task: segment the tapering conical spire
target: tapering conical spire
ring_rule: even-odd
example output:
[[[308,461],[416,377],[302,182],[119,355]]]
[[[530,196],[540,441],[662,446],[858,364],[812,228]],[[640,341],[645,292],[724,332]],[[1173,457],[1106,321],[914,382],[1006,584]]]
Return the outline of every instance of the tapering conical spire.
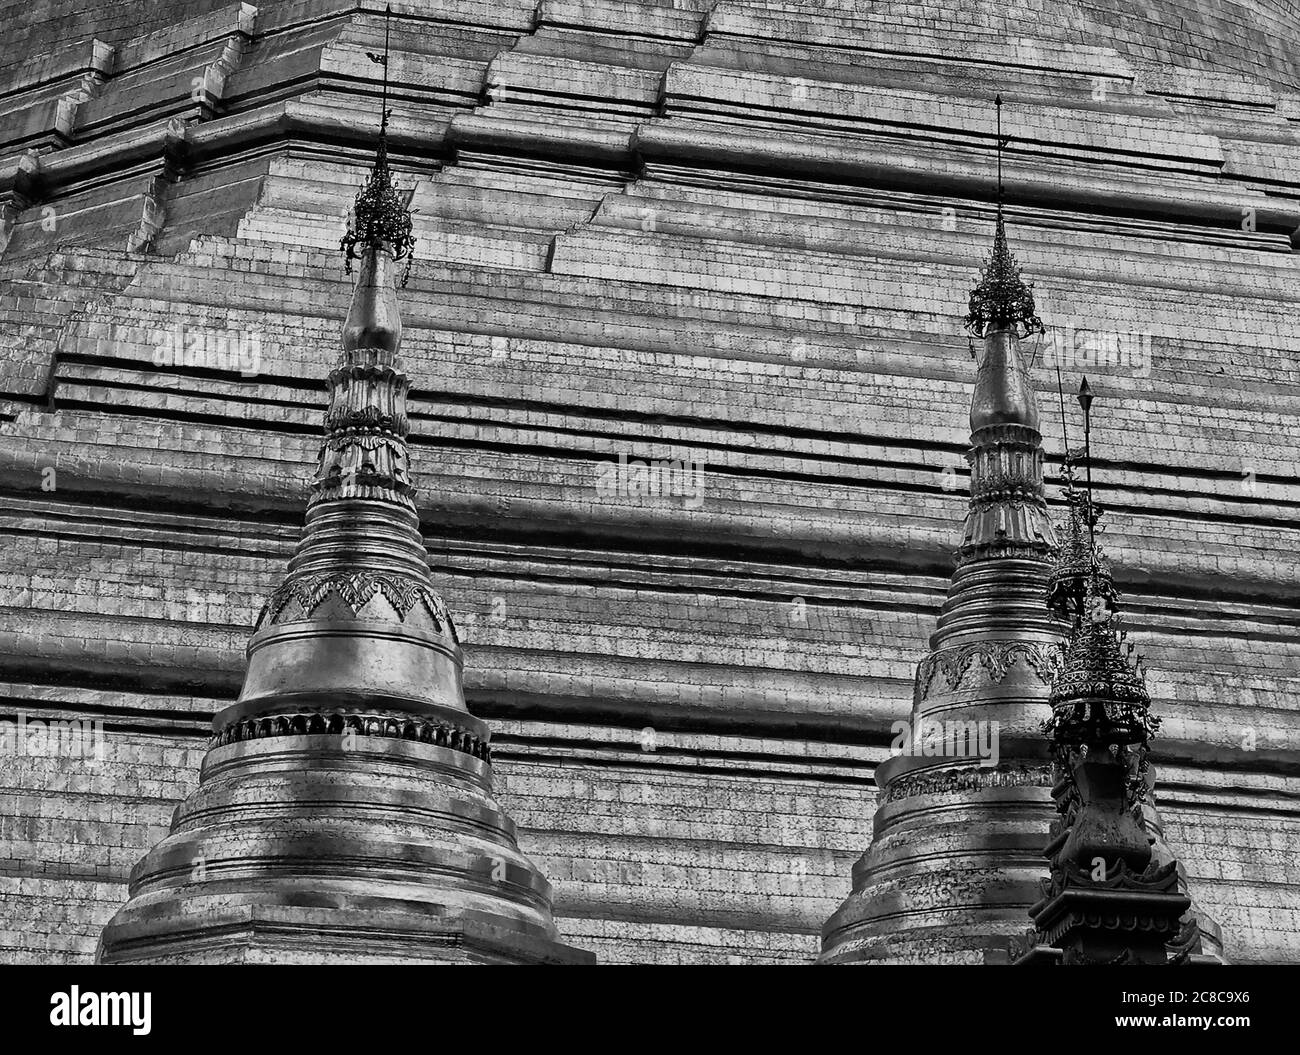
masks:
[[[302,538],[283,582],[266,603],[248,647],[249,667],[239,701],[217,714],[198,789],[176,811],[171,833],[132,871],[129,900],[105,929],[99,954],[102,962],[590,963],[592,956],[557,942],[548,882],[517,846],[513,824],[493,798],[488,727],[466,710],[461,681],[462,655],[451,618],[433,584],[415,509],[408,465],[406,398],[409,382],[398,361],[401,333],[394,260],[412,247],[410,215],[390,184],[382,133],[374,168],[360,195],[344,253],[361,261],[336,366],[328,375],[329,405]]]
[[[452,620],[434,588],[414,504],[415,488],[410,477],[406,404],[410,381],[398,362],[402,331],[395,276],[396,260],[413,249],[411,214],[391,179],[386,154],[388,56],[388,16],[386,12],[384,54],[369,56],[384,68],[380,129],[371,173],[355,201],[352,219],[341,245],[348,271],[359,260],[359,272],[342,332],[342,353],[327,379],[329,402],[324,419],[325,433],[307,507],[306,528],[285,579],[266,604],[249,645],[249,669],[238,704],[217,716],[219,735],[227,741],[247,735],[269,708],[278,712],[291,697],[309,705],[316,693],[328,693],[338,713],[347,712],[343,700],[364,700],[371,711],[381,702],[388,712],[443,724],[481,757],[486,757],[486,730],[466,713],[461,684],[461,653]],[[359,622],[354,641],[340,635],[341,623]]]
[[[1005,962],[1007,939],[1023,929],[1024,914],[1037,895],[1038,852],[1050,818],[1050,764],[1039,726],[1047,711],[1047,693],[1062,630],[1042,603],[1056,543],[1044,496],[1038,404],[1020,340],[1043,329],[1006,245],[1000,174],[992,256],[972,295],[967,328],[982,341],[970,407],[971,496],[950,589],[926,658],[917,669],[911,720],[902,734],[901,752],[877,767],[879,798],[872,844],[854,868],[852,894],[824,926],[821,963],[890,962]],[[999,100],[998,157],[1003,149]],[[972,750],[974,735],[986,749]]]
[[[958,561],[1012,553],[1044,558],[1055,543],[1043,493],[1040,421],[1037,400],[1020,343],[1027,335],[1044,333],[1044,326],[1034,313],[1033,297],[1007,249],[1002,200],[1001,154],[1006,142],[1001,129],[1001,95],[997,102],[998,199],[992,256],[971,293],[966,329],[983,341],[971,402],[971,507]]]
[[[356,200],[355,225],[342,243],[345,260],[360,259],[359,273],[342,333],[342,353],[328,377],[329,404],[325,414],[325,433],[307,507],[306,529],[284,581],[265,606],[249,646],[250,667],[238,705],[217,717],[231,720],[220,735],[236,739],[270,706],[278,709],[290,695],[306,700],[315,692],[385,701],[389,710],[429,717],[434,706],[440,721],[464,712],[459,645],[451,618],[433,586],[414,504],[415,488],[410,477],[406,404],[409,381],[398,360],[402,331],[395,279],[397,245],[411,248],[411,216],[393,188],[383,157],[382,133],[374,170]],[[343,648],[336,631],[340,617],[373,621],[360,648]],[[460,729],[485,756],[485,733],[476,727]],[[316,632],[305,633],[304,622],[318,624]]]

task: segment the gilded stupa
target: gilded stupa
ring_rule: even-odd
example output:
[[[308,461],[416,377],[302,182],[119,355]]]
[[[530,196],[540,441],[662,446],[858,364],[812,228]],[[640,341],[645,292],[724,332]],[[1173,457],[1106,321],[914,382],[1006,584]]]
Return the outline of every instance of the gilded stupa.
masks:
[[[971,402],[971,497],[952,580],[926,659],[917,666],[910,732],[923,749],[894,754],[875,771],[879,795],[872,843],[854,867],[852,893],[824,925],[821,963],[1007,963],[1009,937],[1021,933],[1026,912],[1040,897],[1041,858],[1059,774],[1039,729],[1063,683],[1061,644],[1088,588],[1090,601],[1113,601],[1114,585],[1097,563],[1091,535],[1093,508],[1083,517],[1078,492],[1067,493],[1068,516],[1059,541],[1045,502],[1040,417],[1023,343],[1045,331],[1032,294],[1009,247],[1002,208],[1001,105],[998,95],[998,203],[991,256],[970,296],[965,328],[982,343]],[[1145,796],[1135,804],[1144,849],[1184,884],[1151,799]],[[1217,925],[1204,920],[1205,945],[1216,955],[1220,947]],[[1078,653],[1077,641],[1064,659],[1067,672]]]
[[[97,959],[104,963],[584,963],[595,958],[558,942],[551,914],[551,885],[517,846],[514,825],[493,796],[488,726],[468,712],[463,695],[461,650],[451,617],[434,587],[414,505],[408,461],[406,401],[409,381],[397,358],[402,332],[396,290],[398,262],[412,251],[411,219],[403,195],[392,183],[387,161],[385,108],[374,169],[358,197],[343,248],[349,264],[359,261],[355,289],[343,329],[341,359],[329,375],[325,433],[301,539],[283,582],[266,603],[248,646],[248,669],[239,699],[217,714],[198,789],[175,811],[171,833],[132,870],[128,901],[105,927]]]
[[[970,384],[1029,377],[1037,392],[1047,506],[1062,546],[1054,364],[1103,391],[1114,427],[1094,464],[1110,565],[1146,659],[1160,819],[1197,903],[1221,923],[1233,963],[1300,962],[1300,199],[1300,9],[1294,0],[952,0],[392,1],[387,163],[409,198],[419,259],[398,291],[419,530],[464,654],[464,705],[491,728],[492,794],[549,883],[558,934],[609,964],[1005,960],[1005,941],[1029,924],[1054,811],[1048,717],[1052,657],[1071,624],[1040,610],[1053,570],[1040,506],[995,482],[1025,451],[983,427],[967,557],[952,572],[967,506]],[[386,0],[0,0],[0,755],[19,721],[103,723],[102,757],[5,754],[0,769],[0,963],[87,965],[114,914],[220,876],[218,841],[174,854],[166,880],[131,871],[167,835],[178,804],[189,826],[214,724],[248,755],[254,723],[295,719],[274,659],[334,565],[306,556],[277,596],[299,541],[340,327],[353,292],[336,253],[348,212],[374,161]],[[996,236],[994,92],[1004,95],[1004,232],[1049,332],[1015,341],[1019,365],[977,336],[973,362],[959,319]],[[414,710],[411,685],[464,728],[456,690],[391,666],[397,647],[372,636],[372,668],[296,665],[337,703],[345,674],[362,695],[351,721]],[[440,641],[423,600],[396,587],[423,559],[404,526],[403,558],[322,596],[312,618],[381,622]],[[943,756],[889,758],[896,720],[1004,721],[997,768]],[[599,485],[609,472],[659,464],[703,472],[696,496]],[[350,796],[389,778],[349,762]],[[247,690],[249,636],[269,596],[285,606],[262,619]]]
[[[914,734],[928,725],[996,730],[997,755],[910,752],[892,756],[875,771],[879,795],[872,844],[853,869],[853,892],[824,925],[821,963],[908,962],[983,962],[1003,959],[1008,935],[1022,931],[1025,911],[1036,893],[1050,776],[1039,727],[1053,671],[1061,628],[1042,602],[1057,545],[1045,497],[1039,411],[1022,342],[1043,331],[1030,285],[1024,281],[1008,244],[1002,207],[999,159],[999,197],[991,257],[970,297],[966,328],[981,343],[970,411],[971,498],[949,591],[930,642],[930,654],[916,669],[911,724]]]

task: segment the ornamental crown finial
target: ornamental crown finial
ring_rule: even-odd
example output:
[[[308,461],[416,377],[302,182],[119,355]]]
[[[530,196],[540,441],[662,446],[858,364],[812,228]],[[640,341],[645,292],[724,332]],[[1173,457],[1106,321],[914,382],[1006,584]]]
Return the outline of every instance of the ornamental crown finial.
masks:
[[[993,251],[977,285],[971,292],[965,326],[972,335],[982,338],[990,331],[1003,328],[1011,329],[1021,338],[1037,333],[1045,333],[1045,328],[1036,313],[1032,284],[1023,280],[1017,263],[1009,249],[1006,237],[1003,209],[1002,152],[1011,137],[1002,134],[1001,114],[1002,98],[1000,94],[995,97],[997,112],[996,152],[997,156],[997,209]]]
[[[1116,628],[1118,618],[1101,575],[1094,570],[1088,582],[1082,611],[1078,615],[1048,699],[1053,712],[1047,729],[1057,744],[1101,743],[1146,744],[1159,726],[1159,719],[1150,714],[1150,698],[1140,672],[1126,654],[1122,635]]]
[[[996,223],[994,246],[987,266],[982,269],[980,281],[971,292],[965,326],[974,336],[983,337],[992,330],[1006,328],[1014,330],[1017,336],[1023,338],[1032,334],[1045,332],[1045,327],[1037,315],[1031,284],[1022,279],[1019,267],[1008,246],[1003,219],[999,211]]]
[[[355,200],[352,218],[341,244],[349,274],[352,260],[360,258],[367,249],[389,248],[395,260],[410,255],[415,244],[412,232],[412,217],[401,192],[393,185],[387,161],[386,141],[382,134],[370,176]]]
[[[369,177],[356,198],[347,231],[340,244],[345,259],[346,269],[350,274],[352,260],[360,258],[367,249],[376,250],[387,248],[395,259],[410,256],[415,244],[412,232],[412,218],[404,195],[393,184],[388,163],[387,138],[387,124],[390,111],[387,106],[389,54],[389,23],[391,8],[385,7],[385,43],[383,55],[366,52],[368,58],[383,67],[380,127],[375,157]]]

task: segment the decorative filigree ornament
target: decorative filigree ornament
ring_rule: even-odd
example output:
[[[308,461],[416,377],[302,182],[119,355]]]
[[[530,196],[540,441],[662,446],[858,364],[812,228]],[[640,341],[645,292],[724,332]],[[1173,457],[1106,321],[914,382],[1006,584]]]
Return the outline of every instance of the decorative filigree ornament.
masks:
[[[240,719],[225,726],[210,739],[210,747],[215,748],[238,742],[279,736],[302,735],[360,735],[417,741],[463,752],[485,761],[491,758],[489,742],[470,731],[449,722],[401,715],[333,709],[315,711],[304,710]]]
[[[353,260],[361,258],[367,249],[390,251],[395,259],[407,258],[413,251],[415,242],[412,232],[412,216],[401,192],[393,185],[387,159],[386,136],[381,132],[375,159],[369,178],[356,199],[347,232],[339,244],[345,258],[345,269],[350,275]],[[409,265],[403,272],[403,287],[409,275]]]
[[[1011,640],[984,642],[935,653],[926,658],[918,668],[916,684],[919,699],[925,700],[931,694],[935,675],[940,673],[949,691],[958,689],[977,659],[992,684],[1001,682],[1018,658],[1022,660],[1043,683],[1050,684],[1059,666],[1060,653],[1056,646]]]
[[[884,804],[919,795],[966,793],[985,790],[994,787],[1053,787],[1054,781],[1051,766],[1020,766],[1014,769],[964,767],[935,773],[930,771],[902,775],[890,782],[880,793],[880,804]]]
[[[1087,499],[1084,493],[1069,486],[1064,490],[1069,513],[1059,529],[1060,544],[1048,584],[1046,598],[1047,606],[1062,619],[1072,619],[1083,612],[1090,586],[1100,605],[1109,611],[1115,609],[1116,597],[1112,574],[1093,540],[1087,524]],[[1099,515],[1099,508],[1092,504],[1094,525]]]
[[[415,243],[412,233],[412,217],[403,194],[393,185],[388,163],[387,140],[387,123],[391,112],[387,106],[389,57],[389,21],[391,10],[385,9],[385,43],[382,55],[367,52],[367,58],[383,67],[380,128],[375,158],[369,178],[356,199],[347,231],[340,244],[345,260],[345,269],[350,275],[353,260],[362,257],[367,250],[379,251],[387,248],[396,260],[411,256]],[[409,273],[409,263],[403,272],[402,285],[405,286]]]
[[[981,279],[971,293],[965,326],[969,333],[982,339],[990,332],[999,329],[1010,329],[1019,338],[1045,333],[1045,327],[1037,315],[1031,285],[1022,280],[1019,267],[1008,247],[1003,216],[1002,152],[1011,137],[1003,135],[1001,115],[1002,98],[999,93],[995,98],[997,114],[996,154],[997,158],[997,211],[993,250],[988,265],[981,271]]]
[[[1066,648],[1062,667],[1053,682],[1049,700],[1053,713],[1043,727],[1057,746],[1088,744],[1144,745],[1157,731],[1160,720],[1150,714],[1150,698],[1139,671],[1126,659],[1112,613],[1095,603],[1102,600],[1094,580],[1085,596],[1085,609],[1076,619],[1074,630]]]
[[[971,293],[965,327],[974,336],[982,338],[995,329],[1011,329],[1019,338],[1045,333],[1045,327],[1037,315],[1031,284],[1023,280],[1018,266],[1008,247],[1002,216],[1000,210],[996,223],[994,246],[989,262],[981,272],[981,279]]]
[[[278,588],[267,602],[257,622],[257,628],[266,622],[276,623],[291,600],[296,601],[304,618],[309,618],[331,596],[337,597],[357,616],[376,595],[382,595],[395,611],[402,622],[416,605],[422,605],[440,629],[444,628],[455,638],[456,632],[448,610],[436,592],[417,580],[392,573],[357,571],[315,575],[304,575],[288,579]]]

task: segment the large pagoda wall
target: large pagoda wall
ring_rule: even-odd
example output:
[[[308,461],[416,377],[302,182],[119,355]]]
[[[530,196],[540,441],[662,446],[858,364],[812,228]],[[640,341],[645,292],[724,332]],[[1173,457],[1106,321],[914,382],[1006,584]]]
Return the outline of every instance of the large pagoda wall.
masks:
[[[1236,960],[1300,960],[1298,705],[1300,282],[1289,236],[1300,223],[1300,95],[1294,48],[1300,28],[1280,3],[951,4],[636,4],[451,1],[395,5],[393,150],[399,183],[413,189],[418,256],[401,299],[422,526],[441,587],[465,640],[469,705],[496,729],[496,778],[525,845],[554,884],[561,933],[609,962],[808,961],[871,833],[874,764],[885,756],[946,585],[963,510],[971,356],[958,322],[991,236],[992,92],[1007,94],[1010,235],[1050,327],[1122,338],[1124,357],[1063,356],[1069,386],[1085,368],[1099,396],[1095,453],[1110,552],[1165,724],[1156,746],[1167,835]],[[210,714],[239,691],[246,635],[293,548],[348,289],[336,245],[372,145],[381,6],[312,1],[266,5],[1,3],[0,256],[0,718],[98,717],[107,729],[104,760],[25,757],[0,760],[0,960],[85,962],[130,873],[194,782]],[[703,461],[703,499],[604,492],[596,482],[622,456]],[[157,351],[176,326],[205,339],[206,358],[176,365]],[[1057,406],[1048,351],[1035,372],[1044,409]],[[1049,413],[1045,445],[1061,451],[1059,415]],[[257,353],[254,377],[220,357]]]

